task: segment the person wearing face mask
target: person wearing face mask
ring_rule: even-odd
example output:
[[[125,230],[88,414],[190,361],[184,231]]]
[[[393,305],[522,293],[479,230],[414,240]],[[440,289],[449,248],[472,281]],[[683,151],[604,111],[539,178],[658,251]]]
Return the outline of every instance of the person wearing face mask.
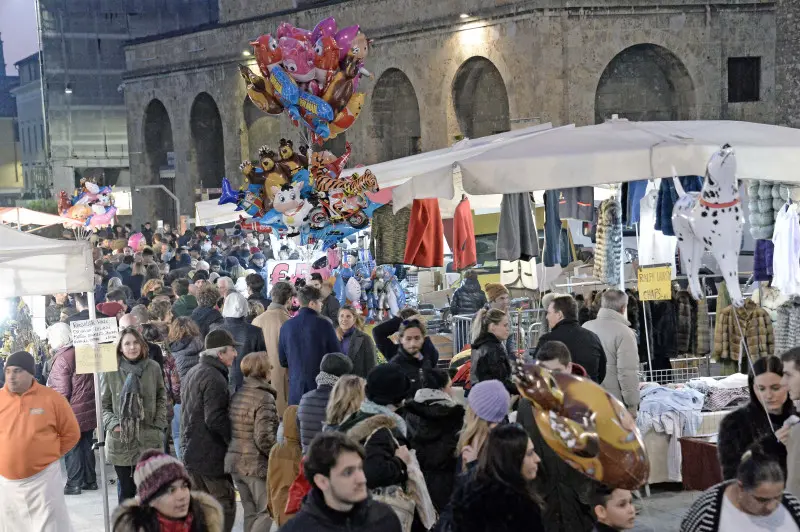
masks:
[[[223,532],[224,518],[221,506],[214,498],[203,492],[191,490],[191,483],[188,473],[181,462],[173,457],[155,450],[150,450],[143,453],[134,471],[134,481],[137,488],[137,497],[124,502],[114,512],[112,519],[112,531],[117,532],[139,532],[143,530],[158,532]]]
[[[426,325],[419,319],[413,318],[402,322],[398,331],[400,342],[396,355],[389,360],[389,364],[399,367],[410,383],[408,394],[409,399],[413,398],[415,393],[421,386],[421,372],[425,370],[434,369],[429,359],[424,356],[421,350],[427,334]]]
[[[517,389],[511,379],[512,372],[510,358],[506,350],[506,341],[510,334],[509,318],[506,313],[498,309],[481,309],[476,316],[473,325],[470,380],[473,386],[479,382],[487,380],[497,380],[502,382],[511,395],[518,395]]]
[[[128,327],[121,330],[117,350],[118,371],[105,373],[102,396],[103,428],[106,432],[108,459],[114,466],[119,482],[119,503],[136,495],[136,488],[133,477],[134,467],[143,451],[163,447],[162,435],[168,426],[166,389],[160,365],[148,357],[149,347],[142,335],[136,328]]]

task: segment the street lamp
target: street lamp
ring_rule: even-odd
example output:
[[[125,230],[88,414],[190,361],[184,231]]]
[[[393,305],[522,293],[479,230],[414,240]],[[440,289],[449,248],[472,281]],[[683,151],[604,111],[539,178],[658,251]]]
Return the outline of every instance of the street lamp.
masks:
[[[65,94],[70,95],[74,92],[73,91],[70,83],[66,84],[64,91]]]

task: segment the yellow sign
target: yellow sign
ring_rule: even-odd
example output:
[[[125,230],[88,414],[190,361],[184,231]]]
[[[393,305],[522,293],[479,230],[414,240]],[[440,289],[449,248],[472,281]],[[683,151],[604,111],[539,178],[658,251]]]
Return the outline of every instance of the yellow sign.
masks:
[[[76,365],[76,374],[98,373],[113,372],[118,370],[116,351],[116,344],[112,343],[105,343],[101,344],[81,344],[75,345]]]
[[[670,264],[663,265],[643,266],[638,269],[638,283],[639,297],[641,301],[668,300],[672,297],[671,283],[672,273]]]

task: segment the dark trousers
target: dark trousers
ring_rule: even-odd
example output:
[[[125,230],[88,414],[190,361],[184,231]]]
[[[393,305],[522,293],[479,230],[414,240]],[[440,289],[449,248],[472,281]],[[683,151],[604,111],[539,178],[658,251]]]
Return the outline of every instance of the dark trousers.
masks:
[[[92,447],[93,436],[94,430],[81,432],[81,436],[76,446],[64,455],[67,475],[67,486],[80,488],[88,484],[93,484],[97,483],[95,465],[95,456]]]
[[[135,497],[137,492],[133,477],[135,466],[114,466],[115,471],[118,479],[118,502],[121,503],[124,501]]]
[[[231,475],[226,475],[219,477],[206,476],[188,471],[194,490],[202,491],[211,495],[219,502],[223,509],[225,517],[225,524],[224,528],[225,532],[231,532],[235,521],[236,511],[236,496],[233,481]]]

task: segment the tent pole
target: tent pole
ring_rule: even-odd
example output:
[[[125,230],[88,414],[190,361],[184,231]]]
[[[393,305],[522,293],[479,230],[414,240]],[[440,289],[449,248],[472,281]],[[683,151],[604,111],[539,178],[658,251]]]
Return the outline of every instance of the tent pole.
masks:
[[[105,532],[110,532],[110,513],[108,499],[108,484],[106,476],[105,443],[105,432],[103,428],[102,401],[101,389],[99,373],[93,372],[96,409],[98,442],[95,446],[99,452],[100,472],[102,485],[103,503],[104,527]],[[94,320],[97,318],[96,314],[95,299],[93,290],[87,293],[89,315],[89,319]]]

